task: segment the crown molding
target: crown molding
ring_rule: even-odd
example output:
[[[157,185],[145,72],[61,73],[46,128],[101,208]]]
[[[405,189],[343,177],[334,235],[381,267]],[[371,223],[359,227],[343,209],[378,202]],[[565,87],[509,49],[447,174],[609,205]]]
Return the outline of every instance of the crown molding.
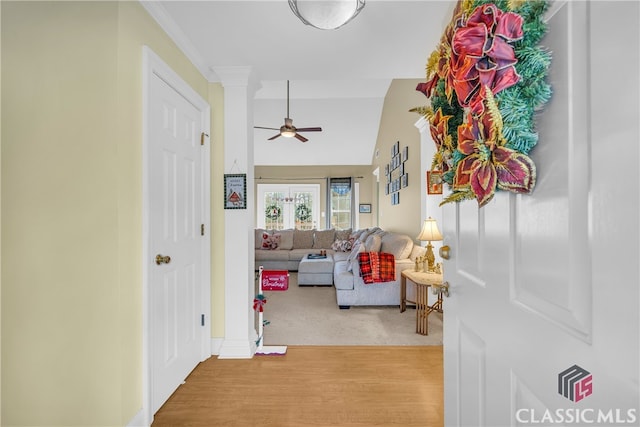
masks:
[[[210,68],[188,38],[182,31],[176,23],[170,16],[160,1],[146,1],[140,0],[139,2],[149,14],[159,25],[174,42],[177,46],[199,71],[208,82],[218,82],[219,80],[215,74]]]

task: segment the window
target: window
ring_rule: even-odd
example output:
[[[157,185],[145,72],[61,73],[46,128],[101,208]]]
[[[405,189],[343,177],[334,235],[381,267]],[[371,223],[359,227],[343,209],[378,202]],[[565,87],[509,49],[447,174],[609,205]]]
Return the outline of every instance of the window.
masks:
[[[354,211],[355,203],[357,199],[357,185],[352,178],[329,178],[329,192],[328,190],[330,228],[339,229],[358,228],[357,216]]]
[[[298,185],[276,184],[258,184],[257,214],[256,216],[258,228],[282,230],[280,229],[291,229],[310,230],[318,227],[319,221],[320,202],[319,200],[320,186],[316,184]]]

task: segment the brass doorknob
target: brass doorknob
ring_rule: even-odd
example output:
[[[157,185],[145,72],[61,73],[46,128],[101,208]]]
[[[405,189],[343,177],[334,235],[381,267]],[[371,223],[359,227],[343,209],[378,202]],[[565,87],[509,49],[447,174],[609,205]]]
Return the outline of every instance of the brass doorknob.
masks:
[[[161,254],[157,254],[155,258],[155,261],[157,265],[166,264],[170,263],[171,259],[169,256],[162,256]]]
[[[450,247],[446,245],[443,245],[439,250],[439,254],[441,258],[446,260],[450,259]]]
[[[445,281],[440,285],[441,284],[436,284],[432,285],[432,293],[435,295],[442,293],[444,296],[449,297],[449,283]]]

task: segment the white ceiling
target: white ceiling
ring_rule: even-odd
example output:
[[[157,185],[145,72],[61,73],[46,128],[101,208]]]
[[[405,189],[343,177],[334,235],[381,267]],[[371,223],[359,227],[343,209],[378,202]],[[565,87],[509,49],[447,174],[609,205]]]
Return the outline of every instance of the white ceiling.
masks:
[[[277,128],[283,124],[286,113],[286,80],[290,80],[290,115],[296,127],[323,127],[323,132],[302,133],[310,140],[304,144],[293,138],[278,138],[273,141],[266,141],[278,131],[255,129],[255,165],[371,165],[384,98],[392,79],[423,79],[426,60],[438,41],[454,7],[454,2],[425,0],[403,1],[367,0],[365,8],[353,21],[337,30],[320,30],[303,24],[292,12],[286,0],[230,1],[210,0],[206,1],[161,1],[141,2],[145,7],[210,82],[220,81],[212,69],[222,66],[251,66],[261,86],[255,96],[254,125]]]

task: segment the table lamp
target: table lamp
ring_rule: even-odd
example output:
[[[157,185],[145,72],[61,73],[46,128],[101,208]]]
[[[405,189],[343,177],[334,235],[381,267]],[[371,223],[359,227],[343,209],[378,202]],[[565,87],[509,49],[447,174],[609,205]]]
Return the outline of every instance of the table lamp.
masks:
[[[424,221],[421,232],[417,237],[418,240],[428,242],[426,254],[427,266],[427,272],[435,272],[435,257],[433,251],[433,247],[431,244],[432,241],[442,241],[443,237],[438,229],[435,219],[429,218]]]

